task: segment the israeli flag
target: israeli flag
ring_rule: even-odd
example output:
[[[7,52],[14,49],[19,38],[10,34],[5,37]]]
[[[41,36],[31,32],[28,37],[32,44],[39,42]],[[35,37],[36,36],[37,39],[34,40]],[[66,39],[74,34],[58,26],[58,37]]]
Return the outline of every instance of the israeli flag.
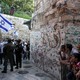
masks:
[[[13,27],[12,23],[5,18],[0,14],[0,28],[6,31],[7,32],[13,28]]]
[[[13,35],[14,35],[18,36],[18,32],[16,31],[14,31]]]

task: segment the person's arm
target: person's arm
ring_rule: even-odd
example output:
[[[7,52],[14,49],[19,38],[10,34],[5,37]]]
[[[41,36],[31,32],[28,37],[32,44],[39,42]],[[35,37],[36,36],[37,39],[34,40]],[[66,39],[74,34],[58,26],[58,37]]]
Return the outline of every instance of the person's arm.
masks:
[[[58,54],[60,55],[60,59],[62,60],[61,50],[60,52],[59,50]]]
[[[60,63],[68,65],[70,64],[68,60],[60,60]]]

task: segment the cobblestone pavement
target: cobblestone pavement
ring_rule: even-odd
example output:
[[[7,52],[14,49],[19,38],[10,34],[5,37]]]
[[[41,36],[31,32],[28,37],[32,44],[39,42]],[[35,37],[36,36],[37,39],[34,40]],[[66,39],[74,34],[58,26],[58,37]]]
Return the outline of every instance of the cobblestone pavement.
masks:
[[[29,61],[25,60],[24,62],[23,60],[23,67],[18,69],[15,69],[15,65],[14,67],[14,71],[12,72],[10,72],[9,68],[10,69],[8,65],[8,68],[7,73],[1,73],[3,66],[4,65],[0,65],[0,80],[51,80],[53,79],[49,76],[51,75],[49,75],[43,71],[36,67]]]

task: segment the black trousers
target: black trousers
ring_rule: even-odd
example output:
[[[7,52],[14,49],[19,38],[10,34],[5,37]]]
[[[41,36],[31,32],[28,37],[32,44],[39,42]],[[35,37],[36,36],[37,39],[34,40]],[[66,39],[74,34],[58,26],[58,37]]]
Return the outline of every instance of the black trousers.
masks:
[[[21,69],[22,65],[22,55],[20,54],[16,54],[16,65],[17,69],[19,66]]]
[[[28,60],[30,60],[30,52],[29,50],[27,56]]]
[[[0,64],[2,64],[3,58],[3,53],[0,53]]]
[[[66,78],[67,76],[67,80],[76,80],[76,76],[74,75],[73,71],[71,71],[67,74]]]
[[[7,72],[7,66],[9,60],[11,69],[9,70],[13,70],[13,56],[12,55],[8,57],[4,57],[4,67],[3,71]]]

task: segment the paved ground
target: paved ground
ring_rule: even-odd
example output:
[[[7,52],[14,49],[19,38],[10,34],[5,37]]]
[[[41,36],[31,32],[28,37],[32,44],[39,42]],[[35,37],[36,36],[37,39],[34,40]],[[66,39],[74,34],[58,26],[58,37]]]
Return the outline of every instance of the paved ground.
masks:
[[[4,65],[0,65],[0,80],[54,80],[50,77],[51,76],[42,71],[38,68],[33,65],[30,61],[25,61],[27,60],[23,61],[23,67],[19,69],[15,69],[15,67],[13,72],[10,72],[9,69],[10,69],[8,65],[8,69],[7,73],[1,73],[3,66]]]

